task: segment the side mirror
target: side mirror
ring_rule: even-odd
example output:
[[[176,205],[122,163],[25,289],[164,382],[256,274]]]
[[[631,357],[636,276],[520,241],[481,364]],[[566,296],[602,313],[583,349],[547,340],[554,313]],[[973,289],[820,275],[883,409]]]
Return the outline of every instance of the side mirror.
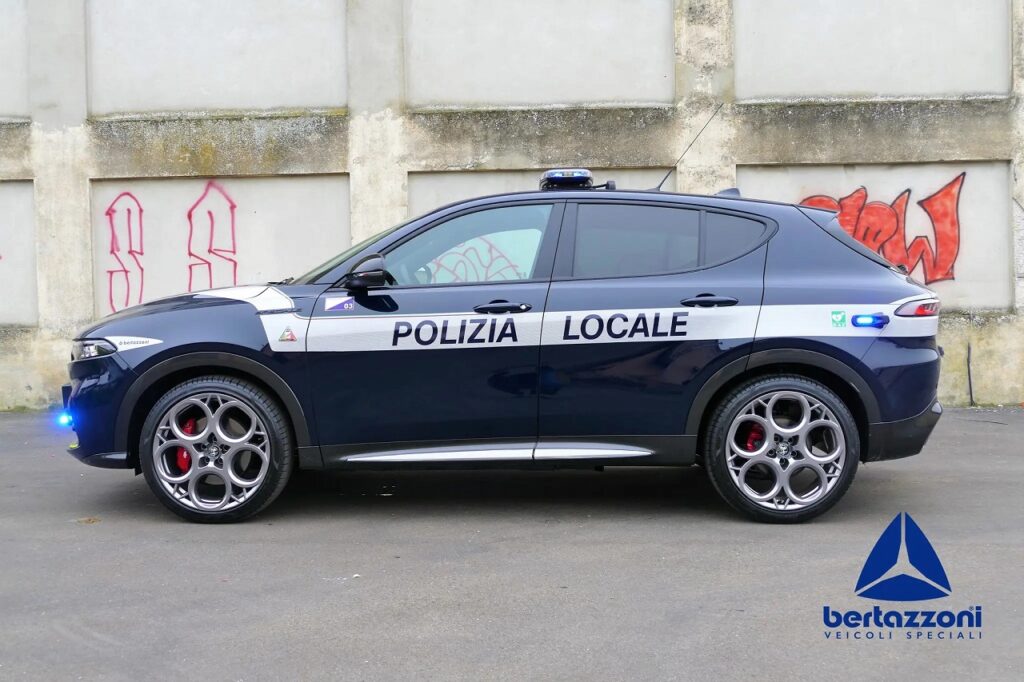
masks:
[[[355,265],[352,269],[341,281],[341,286],[348,290],[362,290],[382,287],[394,282],[394,278],[386,271],[383,256],[379,254],[371,254]]]

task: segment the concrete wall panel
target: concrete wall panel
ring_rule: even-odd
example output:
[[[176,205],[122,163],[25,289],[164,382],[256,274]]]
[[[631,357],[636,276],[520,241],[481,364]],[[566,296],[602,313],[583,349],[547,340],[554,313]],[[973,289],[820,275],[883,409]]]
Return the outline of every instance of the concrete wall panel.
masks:
[[[410,173],[408,182],[409,198],[408,203],[410,216],[420,215],[446,204],[483,195],[517,191],[537,190],[543,170],[524,170],[520,171],[481,171],[424,172]],[[614,179],[620,189],[646,189],[656,186],[668,170],[657,168],[635,169],[594,169],[595,183],[600,184],[609,179]],[[666,189],[675,189],[672,177],[666,183]]]
[[[346,175],[259,178],[124,180],[95,181],[92,185],[92,217],[96,313],[103,315],[141,302],[179,293],[237,284],[259,283],[301,274],[349,245],[349,193]]]
[[[0,307],[0,325],[30,326],[36,324],[38,318],[36,254],[32,181],[0,182],[0,288],[4,293],[3,303]]]
[[[313,107],[340,107],[346,104],[346,4],[344,0],[303,0],[285,3],[274,0],[148,0],[144,4],[125,0],[92,0],[88,4],[90,111],[94,114],[135,112],[222,109],[263,109]]]
[[[945,309],[1002,309],[1014,305],[1014,283],[1010,177],[1008,164],[1000,162],[880,165],[808,166],[739,166],[738,182],[744,196],[815,205],[840,210],[839,219],[847,231],[888,258],[892,262],[905,265],[919,281],[924,281],[939,294]]]
[[[463,107],[501,108],[506,106],[629,103],[671,103],[674,97],[674,63],[673,2],[669,0],[563,0],[555,3],[548,0],[406,0],[406,92],[411,106],[424,108]]]
[[[1010,8],[1008,0],[988,0],[966,3],[953,0],[778,0],[734,0],[736,93],[739,99],[814,97],[954,96],[976,94],[1006,94],[1010,89],[1011,61],[1010,38]]]
[[[0,0],[0,117],[22,117],[30,115],[28,81],[27,0]]]

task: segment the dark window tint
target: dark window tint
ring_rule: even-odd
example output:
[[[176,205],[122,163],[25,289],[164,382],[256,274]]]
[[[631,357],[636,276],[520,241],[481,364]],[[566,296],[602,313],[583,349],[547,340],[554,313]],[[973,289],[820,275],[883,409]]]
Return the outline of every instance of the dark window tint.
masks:
[[[708,212],[706,216],[706,242],[704,264],[712,264],[731,259],[744,253],[752,248],[762,237],[765,230],[764,224],[749,219],[727,214]]]
[[[617,277],[679,271],[697,267],[699,260],[700,211],[650,206],[595,204],[581,204],[578,209],[573,270],[573,277]]]
[[[873,261],[888,268],[896,267],[879,254],[863,244],[845,231],[840,224],[838,220],[834,218],[822,227],[827,232],[832,236],[853,250]]]

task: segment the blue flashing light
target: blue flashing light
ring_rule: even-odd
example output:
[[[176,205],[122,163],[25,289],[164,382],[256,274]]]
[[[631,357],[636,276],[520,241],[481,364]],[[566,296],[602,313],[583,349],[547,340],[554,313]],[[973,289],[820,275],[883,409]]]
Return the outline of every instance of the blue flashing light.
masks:
[[[592,174],[589,170],[580,168],[565,168],[561,169],[552,169],[544,172],[540,184],[542,190],[562,188],[590,188],[593,184],[593,178]]]
[[[58,425],[65,427],[71,426],[73,424],[73,420],[72,416],[69,411],[66,410],[59,413],[57,420]]]
[[[880,313],[872,314],[857,314],[852,316],[851,321],[852,326],[857,327],[864,327],[881,329],[887,325],[890,320],[887,315]]]

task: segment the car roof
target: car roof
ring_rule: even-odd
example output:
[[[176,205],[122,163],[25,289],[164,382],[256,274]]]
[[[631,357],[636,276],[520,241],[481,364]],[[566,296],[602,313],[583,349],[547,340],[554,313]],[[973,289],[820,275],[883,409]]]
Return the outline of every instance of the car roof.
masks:
[[[794,208],[794,204],[769,200],[745,198],[733,196],[692,194],[668,192],[655,189],[559,189],[555,190],[536,190],[495,194],[469,198],[434,208],[425,215],[437,213],[445,209],[460,207],[466,208],[507,201],[556,200],[617,200],[679,203],[727,209],[758,214],[766,213],[765,209]]]

